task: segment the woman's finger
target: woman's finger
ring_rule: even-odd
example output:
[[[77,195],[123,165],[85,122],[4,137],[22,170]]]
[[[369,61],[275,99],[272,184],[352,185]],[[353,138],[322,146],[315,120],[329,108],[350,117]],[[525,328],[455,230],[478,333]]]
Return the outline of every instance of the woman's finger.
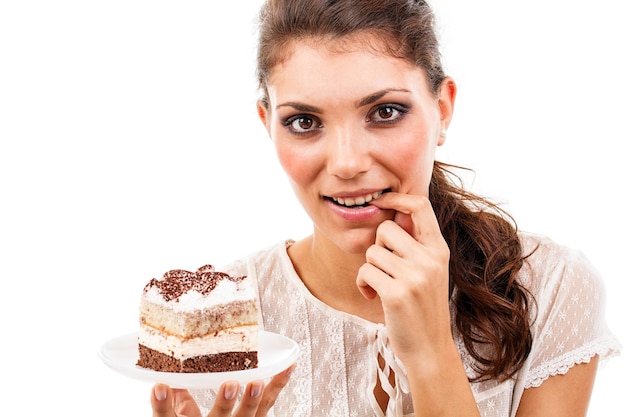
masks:
[[[394,221],[410,234],[417,240],[426,245],[435,243],[439,244],[443,241],[437,219],[430,203],[427,197],[389,192],[383,195],[378,199],[374,200],[370,203],[382,209],[391,209],[396,211],[396,215]]]
[[[177,417],[175,412],[173,408],[173,397],[171,389],[167,385],[161,384],[156,384],[153,388],[151,392],[151,404],[153,411],[153,417]]]
[[[385,257],[392,260],[391,254],[401,258],[405,258],[415,251],[415,246],[419,244],[414,236],[405,230],[394,221],[388,220],[379,225],[376,232],[375,245],[377,247],[387,249],[388,254],[380,251],[376,252],[372,252],[373,246],[366,253],[367,261],[376,264],[375,257]]]
[[[260,380],[251,382],[246,385],[241,401],[237,410],[233,415],[233,417],[253,417],[257,415],[257,411],[259,407],[265,386],[264,382]]]
[[[289,381],[292,373],[296,366],[295,364],[284,371],[274,376],[266,386],[256,415],[259,417],[265,416],[274,404],[280,393]]]
[[[419,250],[419,244],[407,233],[400,229],[404,236],[395,240],[391,239],[381,238],[377,235],[376,243],[368,248],[366,252],[366,262],[372,265],[386,274],[388,278],[399,278],[405,275],[411,264],[407,259]],[[395,227],[400,228],[396,225]]]
[[[238,382],[234,381],[229,381],[222,384],[219,389],[213,406],[207,417],[230,417],[236,402],[240,386]]]
[[[195,399],[187,389],[170,389],[173,397],[173,408],[177,416],[178,417],[202,417],[199,407],[196,402]]]
[[[370,300],[375,298],[380,292],[384,294],[384,290],[389,287],[389,282],[392,278],[380,269],[369,263],[364,263],[359,270],[356,279],[356,283],[359,290],[365,298]]]

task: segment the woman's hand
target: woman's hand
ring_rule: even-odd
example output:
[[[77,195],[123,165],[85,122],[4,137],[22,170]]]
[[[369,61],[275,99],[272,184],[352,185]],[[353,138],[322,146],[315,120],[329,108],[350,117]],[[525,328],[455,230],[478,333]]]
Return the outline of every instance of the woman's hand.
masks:
[[[279,394],[288,382],[295,365],[273,377],[266,386],[263,381],[254,381],[247,384],[240,405],[235,410],[240,384],[234,381],[226,382],[222,384],[217,394],[215,402],[207,417],[261,417],[266,416],[268,411],[274,404]],[[173,389],[163,384],[157,384],[152,388],[151,401],[154,417],[202,417],[199,407],[189,392],[183,389]]]
[[[366,262],[361,268],[357,277],[357,284],[365,297],[371,299],[378,295],[381,299],[390,341],[395,354],[407,365],[411,359],[432,358],[443,347],[449,349],[452,344],[449,305],[449,249],[442,235],[430,202],[427,197],[395,193],[388,193],[370,203],[382,209],[396,210],[394,221],[386,221],[378,226],[375,243],[366,251]]]
[[[365,298],[380,297],[392,350],[405,366],[412,395],[415,415],[426,416],[478,416],[479,414],[463,365],[452,336],[449,306],[449,249],[442,235],[430,202],[426,197],[393,193],[388,193],[371,203],[383,209],[396,210],[394,221],[385,221],[378,226],[375,244],[366,251],[366,262],[360,269],[356,282]]]

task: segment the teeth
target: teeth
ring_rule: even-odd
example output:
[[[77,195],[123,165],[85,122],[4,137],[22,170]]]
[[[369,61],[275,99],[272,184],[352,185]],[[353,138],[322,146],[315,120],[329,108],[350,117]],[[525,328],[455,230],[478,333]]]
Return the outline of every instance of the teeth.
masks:
[[[332,197],[332,200],[336,202],[341,205],[349,207],[356,206],[360,206],[370,202],[375,199],[379,198],[383,193],[379,191],[374,193],[361,196],[354,198],[350,198]]]

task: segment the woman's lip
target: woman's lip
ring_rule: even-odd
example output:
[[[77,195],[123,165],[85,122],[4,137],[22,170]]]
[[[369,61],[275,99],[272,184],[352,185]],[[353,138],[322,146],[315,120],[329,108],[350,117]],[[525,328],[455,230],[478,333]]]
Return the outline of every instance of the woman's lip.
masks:
[[[362,222],[367,221],[379,215],[383,210],[373,205],[361,206],[348,207],[337,204],[331,199],[326,199],[325,202],[333,212],[346,221],[357,222]]]
[[[350,208],[362,208],[369,205],[372,202],[379,198],[385,193],[392,190],[388,187],[387,189],[379,190],[372,192],[367,191],[367,193],[355,193],[338,195],[330,197],[324,197],[324,199],[329,200],[336,204]]]
[[[381,189],[380,187],[376,189],[367,189],[355,191],[347,192],[343,192],[325,196],[328,198],[355,198],[368,195],[369,194],[374,194],[379,192],[383,194],[392,190],[388,188]]]

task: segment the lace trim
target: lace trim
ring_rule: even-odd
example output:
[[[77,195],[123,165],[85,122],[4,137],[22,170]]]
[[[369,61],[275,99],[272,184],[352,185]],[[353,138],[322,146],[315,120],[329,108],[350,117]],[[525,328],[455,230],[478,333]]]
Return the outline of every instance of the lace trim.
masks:
[[[613,337],[604,337],[582,346],[550,361],[543,362],[537,367],[530,370],[524,388],[531,388],[540,386],[546,380],[552,376],[564,374],[575,365],[583,363],[589,363],[594,356],[599,355],[602,362],[620,354],[621,347],[618,340]]]

